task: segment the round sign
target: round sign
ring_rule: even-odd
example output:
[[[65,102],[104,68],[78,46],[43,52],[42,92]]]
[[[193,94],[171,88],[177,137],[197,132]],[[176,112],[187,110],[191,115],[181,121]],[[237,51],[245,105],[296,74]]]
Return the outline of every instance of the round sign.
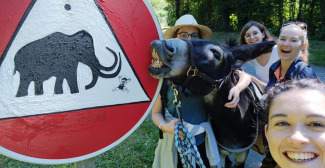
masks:
[[[75,162],[93,157],[110,149],[122,141],[140,125],[149,112],[158,94],[158,85],[159,81],[151,77],[147,70],[147,66],[150,62],[150,42],[156,39],[162,38],[160,27],[157,19],[148,1],[143,0],[25,0],[13,0],[9,1],[1,1],[0,8],[0,105],[0,153],[24,161],[43,164],[59,164]]]

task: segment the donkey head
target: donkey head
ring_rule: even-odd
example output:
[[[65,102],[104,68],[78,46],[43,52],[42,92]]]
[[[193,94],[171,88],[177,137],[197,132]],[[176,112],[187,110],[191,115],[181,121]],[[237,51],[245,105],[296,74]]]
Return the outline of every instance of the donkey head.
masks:
[[[210,41],[202,40],[189,40],[171,39],[167,40],[156,40],[151,43],[152,53],[158,53],[153,55],[153,59],[152,64],[147,68],[152,76],[159,79],[164,78],[168,79],[178,85],[183,83],[186,80],[187,72],[191,65],[195,64],[199,71],[205,74],[211,78],[217,80],[222,78],[229,74],[235,63],[240,61],[243,62],[253,59],[264,53],[269,52],[276,43],[272,41],[253,44],[236,46],[232,45],[226,45]],[[201,87],[205,87],[205,85],[212,85],[207,82],[202,81],[202,79],[196,79],[195,83]]]

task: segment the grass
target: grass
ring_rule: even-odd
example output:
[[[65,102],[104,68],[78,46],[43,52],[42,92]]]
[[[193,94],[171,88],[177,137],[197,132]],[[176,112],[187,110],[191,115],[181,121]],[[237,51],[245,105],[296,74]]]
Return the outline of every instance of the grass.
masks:
[[[106,167],[119,168],[117,167],[124,168],[136,168],[140,167],[143,168],[147,168],[152,167],[152,164],[154,156],[154,151],[158,141],[159,137],[158,133],[158,129],[153,123],[149,116],[134,133],[119,145],[113,149],[100,155],[95,158],[95,162],[96,166],[105,168]]]
[[[325,67],[325,58],[324,54],[325,52],[325,41],[310,41],[310,48],[309,50],[310,54],[310,58],[309,63],[313,65]]]
[[[95,168],[105,168],[109,167],[114,168],[147,168],[152,167],[152,164],[154,156],[154,151],[158,141],[159,137],[158,133],[158,129],[153,123],[149,115],[145,120],[134,133],[121,143],[112,149],[102,154],[95,157]],[[7,156],[0,155],[0,168],[74,168],[74,164],[52,165],[42,165],[34,164],[23,162],[6,157]]]

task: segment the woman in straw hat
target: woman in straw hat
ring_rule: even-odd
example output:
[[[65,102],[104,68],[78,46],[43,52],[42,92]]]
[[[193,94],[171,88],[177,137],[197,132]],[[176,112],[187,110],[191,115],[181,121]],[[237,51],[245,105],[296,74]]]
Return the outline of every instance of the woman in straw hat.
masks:
[[[163,168],[167,167],[171,168],[178,167],[182,167],[179,155],[175,146],[174,137],[175,134],[174,129],[175,124],[179,121],[176,109],[173,103],[174,97],[172,89],[170,88],[170,84],[164,80],[160,94],[157,99],[152,110],[152,118],[155,125],[158,126],[161,131],[160,138],[155,153],[155,157],[153,165],[154,168]],[[177,38],[182,39],[201,39],[208,40],[211,36],[212,32],[210,28],[198,24],[194,17],[192,15],[186,14],[179,18],[176,22],[174,26],[165,31],[164,36],[165,39]],[[182,95],[182,117],[185,122],[198,126],[202,123],[206,123],[208,120],[208,113],[205,107],[205,103],[204,98],[189,98]],[[217,147],[206,146],[205,140],[206,135],[214,133],[208,132],[206,129],[207,134],[205,134],[199,131],[193,135],[195,137],[197,148],[206,167],[217,165],[220,160]],[[228,97],[231,102],[225,104],[226,107],[235,108],[239,100],[239,95],[240,91],[247,87],[250,81],[250,76],[243,72],[239,71],[240,79],[237,85],[231,89]],[[153,60],[151,66],[158,68],[164,65],[160,62],[156,52],[153,53]],[[183,136],[181,132],[179,136]],[[207,154],[209,158],[208,160]]]
[[[193,16],[189,14],[186,14],[181,17],[176,21],[175,26],[172,27],[166,30],[164,34],[164,39],[178,38],[181,39],[200,39],[209,40],[212,34],[212,32],[210,28],[206,26],[200,25],[197,22]],[[181,36],[181,33],[186,33],[190,34],[195,33],[195,35],[194,37],[190,36],[186,36],[186,34],[182,34]]]

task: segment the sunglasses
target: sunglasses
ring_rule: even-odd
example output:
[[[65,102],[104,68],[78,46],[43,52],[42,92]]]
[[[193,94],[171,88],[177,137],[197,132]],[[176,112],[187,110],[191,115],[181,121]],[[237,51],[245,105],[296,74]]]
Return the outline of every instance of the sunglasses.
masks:
[[[303,30],[306,30],[307,32],[307,24],[303,22],[296,22],[291,21],[284,23],[282,27],[283,27],[294,24],[298,26]]]

